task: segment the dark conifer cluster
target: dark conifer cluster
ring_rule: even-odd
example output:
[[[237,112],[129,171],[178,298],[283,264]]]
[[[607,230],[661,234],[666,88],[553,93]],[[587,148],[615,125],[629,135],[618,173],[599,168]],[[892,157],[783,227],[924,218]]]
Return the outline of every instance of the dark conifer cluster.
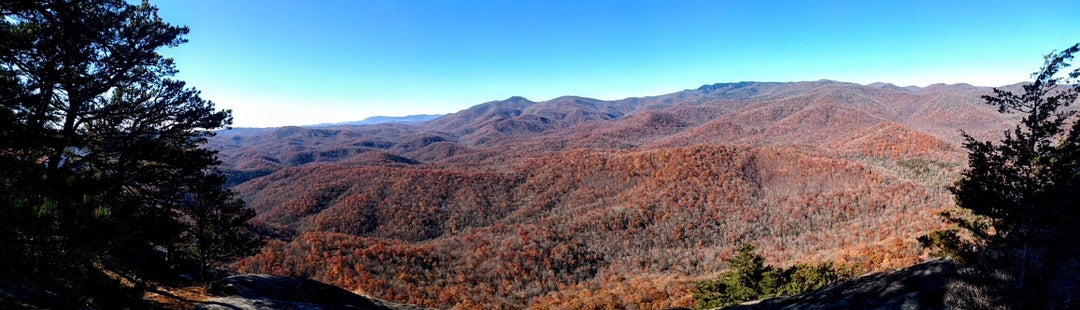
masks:
[[[787,268],[780,268],[765,264],[765,258],[755,253],[753,245],[743,245],[734,257],[725,260],[729,267],[728,271],[722,273],[714,279],[699,282],[695,294],[698,308],[709,309],[733,305],[748,301],[782,296],[795,295],[821,288],[832,283],[852,278],[853,271],[834,267],[832,263],[824,263],[816,265],[800,264]]]
[[[1022,120],[998,142],[983,141],[967,136],[965,146],[969,152],[969,166],[957,183],[951,187],[961,211],[943,213],[946,219],[956,225],[955,229],[934,232],[920,239],[923,243],[936,249],[939,255],[954,257],[967,267],[951,292],[949,303],[960,308],[1074,308],[1080,305],[1080,273],[1080,246],[1075,241],[1080,236],[1078,199],[1080,194],[1080,124],[1073,116],[1076,110],[1068,108],[1080,97],[1080,69],[1069,64],[1080,48],[1079,44],[1046,56],[1044,66],[1032,76],[1035,80],[1018,91],[995,89],[993,95],[984,96],[986,103],[997,107],[1000,112],[1022,114]]]
[[[180,272],[185,263],[193,275],[204,276],[221,262],[252,250],[258,245],[245,222],[255,214],[223,187],[225,179],[214,169],[219,163],[215,152],[202,147],[215,130],[231,124],[231,112],[217,109],[182,81],[170,78],[178,71],[172,60],[161,55],[159,50],[182,44],[189,29],[164,22],[150,3],[133,4],[122,0],[32,0],[0,1],[0,233],[0,275],[5,283],[30,283],[58,293],[56,308],[73,306],[110,307],[110,303],[129,303],[139,290],[124,293],[116,278],[107,274],[125,270],[160,278]]]

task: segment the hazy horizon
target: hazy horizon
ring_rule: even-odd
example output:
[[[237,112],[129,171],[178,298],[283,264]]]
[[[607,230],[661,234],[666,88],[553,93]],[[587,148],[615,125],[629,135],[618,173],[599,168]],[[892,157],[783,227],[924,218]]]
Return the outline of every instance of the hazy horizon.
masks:
[[[886,81],[900,86],[965,83],[980,86],[999,86],[1024,81],[1041,63],[1039,56],[1075,43],[1073,33],[1053,29],[1080,29],[1080,21],[1067,14],[1080,10],[1080,3],[1061,1],[1030,3],[994,2],[946,3],[929,2],[875,3],[850,2],[736,3],[703,1],[671,3],[644,1],[621,2],[505,3],[490,1],[455,3],[416,1],[338,1],[315,4],[285,1],[168,1],[155,1],[165,21],[190,27],[189,43],[164,52],[178,64],[178,78],[201,90],[205,98],[234,111],[236,127],[264,127],[356,121],[367,117],[451,113],[479,103],[517,95],[539,101],[569,95],[609,100],[665,94],[705,84],[744,81],[787,82],[825,79],[863,84]]]

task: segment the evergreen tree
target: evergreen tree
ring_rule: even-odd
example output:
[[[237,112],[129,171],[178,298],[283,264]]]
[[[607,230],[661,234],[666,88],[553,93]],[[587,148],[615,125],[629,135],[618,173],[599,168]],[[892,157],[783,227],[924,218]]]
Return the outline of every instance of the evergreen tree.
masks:
[[[188,229],[185,234],[186,244],[184,251],[194,259],[198,266],[201,280],[205,281],[218,265],[250,254],[261,245],[261,240],[252,235],[252,228],[248,221],[255,216],[254,210],[245,207],[244,202],[233,197],[233,193],[222,187],[226,181],[225,175],[215,173],[206,176],[197,189],[184,200],[182,209]]]
[[[231,124],[231,112],[217,109],[183,82],[169,78],[177,72],[172,60],[157,51],[182,44],[188,29],[164,22],[150,3],[131,4],[123,0],[11,0],[0,2],[0,216],[0,259],[9,263],[0,268],[3,275],[31,280],[51,279],[95,305],[102,305],[104,297],[93,292],[98,286],[86,278],[100,275],[101,262],[126,256],[154,246],[167,246],[186,235],[206,235],[205,229],[223,236],[242,229],[251,213],[220,188],[220,178],[210,169],[219,163],[214,152],[201,147],[215,130]],[[204,247],[212,243],[233,242],[230,246],[247,249],[252,245],[243,237],[196,241]],[[200,259],[220,259],[235,256],[216,254],[201,249]],[[185,197],[198,197],[202,209],[184,207]],[[200,213],[213,204],[216,219],[205,220]]]
[[[1007,132],[1001,142],[979,141],[965,134],[965,146],[969,151],[969,167],[958,182],[950,188],[962,213],[944,213],[946,219],[956,224],[958,229],[933,233],[920,239],[923,243],[940,249],[939,253],[952,256],[971,267],[951,299],[960,307],[1070,308],[1077,306],[1078,286],[1078,246],[1075,241],[1079,236],[1076,223],[1080,218],[1080,206],[1076,196],[1080,189],[1080,126],[1072,118],[1074,111],[1065,108],[1077,101],[1080,90],[1077,80],[1080,70],[1072,67],[1069,62],[1080,49],[1080,43],[1062,51],[1047,55],[1042,69],[1033,75],[1034,81],[1025,85],[1017,92],[1004,89],[994,89],[994,94],[984,97],[987,103],[995,106],[1003,113],[1014,113],[1024,116],[1018,126]]]
[[[724,260],[729,266],[729,270],[719,275],[716,279],[699,282],[697,286],[697,290],[694,294],[698,304],[698,308],[707,309],[732,305],[747,301],[770,298],[788,295],[796,295],[823,287],[849,277],[850,275],[836,270],[830,262],[815,266],[800,264],[786,269],[773,267],[764,263],[764,257],[754,253],[755,247],[751,245],[744,245],[739,249],[734,258]]]

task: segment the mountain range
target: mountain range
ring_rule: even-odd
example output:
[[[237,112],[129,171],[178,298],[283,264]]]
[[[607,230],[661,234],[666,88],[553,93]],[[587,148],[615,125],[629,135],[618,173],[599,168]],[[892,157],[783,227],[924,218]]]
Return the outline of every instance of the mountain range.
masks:
[[[750,82],[712,84],[664,95],[608,101],[570,96],[538,102],[519,97],[483,103],[461,111],[421,122],[222,131],[211,141],[237,194],[258,212],[256,220],[274,239],[258,254],[235,264],[241,271],[308,277],[387,300],[441,308],[650,308],[692,305],[693,283],[724,270],[723,260],[742,244],[755,244],[774,266],[831,261],[861,270],[875,271],[912,265],[927,258],[914,239],[944,225],[935,214],[954,206],[946,188],[966,165],[960,130],[978,139],[994,139],[1018,120],[981,102],[992,89],[962,84],[900,87],[882,82],[868,85],[823,80],[790,83]]]
[[[318,127],[341,126],[373,125],[386,123],[409,124],[414,124],[421,123],[444,116],[441,114],[420,114],[418,115],[396,116],[374,116],[363,119],[359,121],[332,123],[327,123],[309,126],[305,127]]]

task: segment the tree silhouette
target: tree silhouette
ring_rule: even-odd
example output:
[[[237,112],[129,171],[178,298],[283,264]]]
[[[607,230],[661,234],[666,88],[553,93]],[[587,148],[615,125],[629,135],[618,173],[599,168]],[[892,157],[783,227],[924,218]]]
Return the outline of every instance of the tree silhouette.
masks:
[[[1076,273],[1078,248],[1074,241],[1079,236],[1076,224],[1080,216],[1076,196],[1080,189],[1080,124],[1071,118],[1076,110],[1065,109],[1077,100],[1080,90],[1077,80],[1080,71],[1069,63],[1080,48],[1079,44],[1046,56],[1044,66],[1033,75],[1034,81],[1025,85],[1018,91],[994,89],[994,95],[984,96],[986,103],[996,106],[1001,113],[1016,113],[1023,116],[1022,121],[999,142],[979,141],[965,134],[965,146],[969,151],[969,167],[958,182],[950,188],[963,212],[944,214],[947,220],[957,224],[959,229],[935,233],[920,239],[924,244],[936,246],[974,268],[963,279],[966,283],[952,297],[959,307],[980,307],[1007,306],[1020,308],[1075,307],[1078,303],[1074,299],[1080,293]]]
[[[99,287],[85,277],[101,276],[98,265],[160,245],[169,245],[185,233],[205,229],[182,205],[185,196],[198,195],[207,204],[230,206],[218,210],[239,213],[232,218],[248,218],[227,194],[213,192],[221,190],[202,185],[219,177],[209,169],[219,163],[214,152],[201,147],[215,130],[231,124],[231,112],[214,109],[214,104],[199,97],[199,92],[170,77],[177,72],[171,59],[163,57],[157,51],[184,43],[188,29],[164,23],[150,3],[132,4],[122,0],[100,0],[80,1],[56,0],[37,1],[18,0],[0,2],[0,210],[0,226],[4,227],[0,245],[4,274],[25,276],[32,280],[53,279],[74,292],[96,307],[106,302],[105,294],[92,293]],[[212,228],[218,230],[243,229],[232,223]]]

